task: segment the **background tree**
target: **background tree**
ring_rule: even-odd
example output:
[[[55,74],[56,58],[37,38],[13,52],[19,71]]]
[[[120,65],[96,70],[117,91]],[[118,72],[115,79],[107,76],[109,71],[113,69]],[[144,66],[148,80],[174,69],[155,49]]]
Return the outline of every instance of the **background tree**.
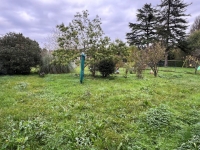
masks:
[[[196,17],[194,22],[191,27],[190,32],[190,34],[194,33],[195,31],[200,30],[200,15]]]
[[[197,72],[198,67],[200,64],[200,58],[199,58],[195,56],[189,55],[187,56],[186,56],[183,66],[187,65],[185,66],[189,67],[187,66],[192,67],[196,68],[195,69],[195,75]]]
[[[146,49],[147,63],[150,67],[153,72],[155,77],[157,77],[158,71],[158,65],[157,67],[158,62],[164,58],[164,55],[165,51],[164,47],[162,47],[161,43],[155,43],[153,44],[149,47]]]
[[[24,37],[23,34],[19,33],[19,34],[11,32],[9,33],[8,33],[0,39],[0,68],[0,72],[4,74],[29,74],[31,69],[31,67],[36,67],[40,62],[41,54],[40,56],[41,50],[38,43],[37,42],[32,40],[27,37]]]
[[[143,72],[147,66],[147,54],[145,50],[137,50],[133,51],[133,56],[132,54],[134,61],[134,68],[136,72],[136,76],[140,79],[143,78]]]
[[[194,32],[188,37],[188,42],[187,40],[188,45],[192,52],[193,53],[197,53],[195,54],[198,58],[198,52],[199,54],[199,58],[200,56],[200,30],[198,30]]]
[[[119,39],[116,39],[116,40],[112,42],[109,45],[109,47],[110,51],[109,49],[110,54],[109,57],[111,57],[118,66],[119,67],[123,66],[124,61],[126,61],[128,54],[128,45],[127,47],[126,43]]]
[[[134,45],[141,49],[141,48],[148,47],[150,43],[155,42],[153,41],[157,40],[156,26],[157,22],[157,10],[154,8],[152,8],[151,4],[145,4],[142,8],[137,10],[138,11],[137,16],[137,21],[140,23],[129,23],[129,26],[131,30],[131,32],[126,34],[128,41],[128,42],[130,45]]]
[[[190,5],[185,3],[184,4],[183,0],[161,0],[161,4],[157,6],[161,7],[160,8],[160,13],[159,22],[160,20],[159,34],[162,38],[161,39],[165,47],[166,47],[165,52],[165,64],[163,65],[167,66],[168,64],[168,59],[169,51],[173,49],[176,45],[177,47],[178,42],[186,36],[187,22],[185,18],[183,17],[189,16],[183,13],[186,11],[186,7]]]
[[[59,63],[53,63],[53,61],[58,58],[56,58],[52,55],[52,51],[50,51],[46,49],[42,49],[41,58],[40,68],[39,72],[42,73],[48,74],[48,73],[52,74],[67,73],[72,72],[70,71],[74,70],[75,66],[71,63],[67,64]]]
[[[101,19],[97,16],[92,20],[88,19],[89,15],[87,10],[81,13],[77,13],[74,17],[75,18],[71,21],[67,27],[63,24],[57,26],[60,31],[62,35],[58,40],[60,48],[57,52],[54,53],[54,56],[57,56],[59,61],[62,63],[68,63],[75,60],[79,57],[81,52],[85,53],[87,58],[86,61],[86,65],[89,65],[94,67],[99,58],[98,57],[98,56],[102,56],[97,53],[100,51],[105,51],[99,49],[103,48],[104,50],[104,46],[101,45],[104,44],[106,45],[109,41],[109,38],[104,38],[103,35],[103,31],[101,27]],[[93,75],[95,75],[95,71],[94,69]]]

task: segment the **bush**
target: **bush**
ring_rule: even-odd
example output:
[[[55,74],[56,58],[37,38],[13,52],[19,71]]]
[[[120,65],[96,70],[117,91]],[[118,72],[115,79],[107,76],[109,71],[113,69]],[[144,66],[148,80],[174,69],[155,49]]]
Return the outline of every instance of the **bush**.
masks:
[[[100,73],[101,73],[103,77],[106,77],[111,74],[114,73],[115,69],[115,64],[113,60],[111,59],[103,59],[105,60],[101,60],[98,65],[98,69]]]
[[[35,67],[40,64],[40,60],[41,54],[40,56],[41,50],[38,43],[26,37],[25,38],[22,34],[10,33],[9,33],[4,36],[5,37],[0,38],[0,74],[29,74],[31,70],[31,67]]]
[[[49,74],[47,73],[56,74],[63,73],[67,73],[71,72],[74,68],[73,64],[71,63],[67,64],[69,65],[64,65],[56,63],[52,63],[55,57],[56,56],[52,56],[52,54],[48,51],[44,49],[42,52],[42,56],[41,61],[40,68],[39,72],[42,73]]]

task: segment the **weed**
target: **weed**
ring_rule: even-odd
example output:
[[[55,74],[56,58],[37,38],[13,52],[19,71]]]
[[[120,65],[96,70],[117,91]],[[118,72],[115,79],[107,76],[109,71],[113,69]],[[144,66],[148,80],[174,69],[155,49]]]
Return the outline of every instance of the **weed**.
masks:
[[[147,113],[146,120],[147,118],[147,123],[150,127],[151,128],[155,130],[161,130],[163,126],[164,127],[169,126],[171,121],[172,121],[172,114],[169,110],[165,105],[161,105],[158,107],[154,108],[150,108],[150,109]]]

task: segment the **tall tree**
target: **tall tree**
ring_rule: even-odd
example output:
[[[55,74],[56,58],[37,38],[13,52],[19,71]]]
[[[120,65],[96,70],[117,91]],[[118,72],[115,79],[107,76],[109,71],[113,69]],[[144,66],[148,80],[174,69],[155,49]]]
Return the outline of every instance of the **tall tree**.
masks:
[[[81,52],[84,52],[86,55],[86,65],[88,65],[94,69],[97,62],[104,57],[109,56],[108,53],[110,53],[109,49],[107,48],[110,42],[110,38],[106,37],[103,37],[104,33],[101,27],[101,20],[98,15],[92,20],[89,19],[89,14],[87,10],[81,13],[77,13],[74,17],[74,19],[70,22],[68,26],[66,26],[63,24],[57,26],[61,33],[61,35],[58,40],[58,41],[60,48],[59,50],[55,51],[53,55],[57,57],[59,59],[55,60],[60,63],[68,63],[75,60],[79,57]],[[92,73],[94,77],[95,74],[95,68],[94,71]]]
[[[7,74],[29,74],[31,69],[31,67],[35,67],[35,66],[39,65],[41,56],[41,50],[38,43],[35,41],[27,37],[24,37],[23,34],[19,33],[18,34],[16,33],[11,32],[9,33],[8,33],[0,39],[0,73]]]
[[[162,39],[161,39],[165,47],[166,47],[165,52],[165,64],[163,65],[167,66],[168,64],[168,59],[169,51],[173,49],[178,43],[178,42],[186,36],[186,32],[187,26],[188,28],[187,22],[185,17],[190,15],[186,15],[184,12],[186,11],[186,7],[190,5],[183,2],[183,0],[161,0],[161,4],[157,6],[161,7],[160,8],[160,18],[159,16],[160,23],[159,34],[161,35]]]
[[[129,44],[131,45],[135,45],[139,48],[141,49],[142,48],[148,47],[150,43],[154,42],[157,38],[156,35],[157,17],[157,10],[150,5],[152,4],[146,4],[141,8],[143,9],[138,9],[137,18],[137,22],[140,22],[138,23],[129,23],[129,26],[131,30],[131,32],[126,34],[128,41]]]
[[[191,27],[190,32],[191,33],[196,32],[194,31],[200,30],[200,15],[196,17],[194,22]]]

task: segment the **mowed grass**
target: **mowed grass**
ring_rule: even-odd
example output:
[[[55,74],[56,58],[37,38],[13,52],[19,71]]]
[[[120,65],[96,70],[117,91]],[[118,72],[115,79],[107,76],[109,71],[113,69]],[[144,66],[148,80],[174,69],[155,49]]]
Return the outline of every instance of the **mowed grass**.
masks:
[[[175,149],[184,149],[184,144],[189,146],[198,147],[198,137],[200,137],[200,74],[194,74],[194,69],[190,68],[160,68],[158,77],[156,78],[146,70],[144,74],[144,79],[137,79],[135,74],[129,74],[127,78],[124,78],[124,70],[120,69],[120,74],[116,74],[106,78],[97,77],[93,79],[87,71],[84,78],[84,83],[80,84],[78,73],[80,72],[67,74],[49,74],[42,78],[37,75],[17,76],[0,76],[0,141],[1,149],[97,149],[110,150],[145,149],[150,150],[158,149],[162,150]],[[191,140],[194,144],[187,144]],[[197,137],[196,142],[193,137]]]

